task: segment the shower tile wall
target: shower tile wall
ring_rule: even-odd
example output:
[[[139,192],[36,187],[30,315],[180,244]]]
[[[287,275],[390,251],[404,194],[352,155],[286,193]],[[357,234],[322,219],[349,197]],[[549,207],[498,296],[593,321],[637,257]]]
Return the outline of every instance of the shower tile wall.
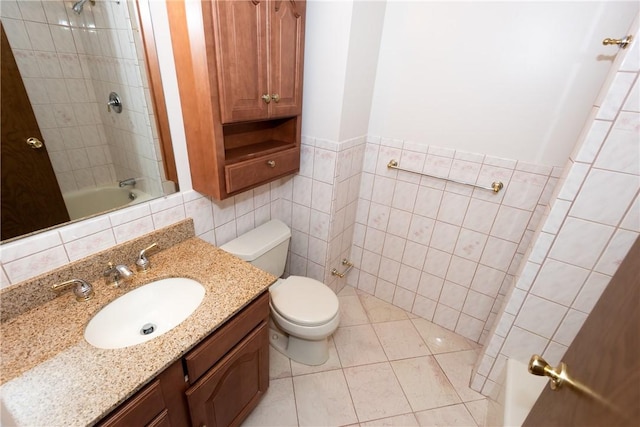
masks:
[[[483,342],[487,335],[559,177],[560,169],[410,142],[369,136],[366,145],[351,256],[357,267],[348,277],[349,284],[475,341]],[[489,187],[493,181],[502,181],[505,189],[497,193],[408,172],[389,169],[387,165],[391,159],[399,160],[400,167]]]
[[[566,167],[529,249],[525,253],[522,264],[516,274],[515,287],[510,291],[476,366],[472,382],[473,389],[489,396],[498,390],[496,386],[507,358],[514,358],[526,363],[533,354],[540,354],[554,366],[558,364],[633,243],[640,234],[640,91],[639,86],[640,58],[637,43],[626,52],[621,51],[612,67],[612,72],[593,108]]]
[[[130,177],[147,177],[139,186],[144,190],[161,195],[157,172],[163,173],[156,152],[157,141],[153,139],[150,123],[154,120],[144,101],[148,95],[141,79],[146,75],[139,67],[145,63],[137,56],[129,17],[129,2],[98,2],[94,7],[87,1],[81,14],[77,15],[70,10],[71,2],[53,1],[3,1],[0,14],[50,156],[62,193],[108,183]],[[105,105],[111,91],[119,93],[125,107],[122,114],[108,113]]]

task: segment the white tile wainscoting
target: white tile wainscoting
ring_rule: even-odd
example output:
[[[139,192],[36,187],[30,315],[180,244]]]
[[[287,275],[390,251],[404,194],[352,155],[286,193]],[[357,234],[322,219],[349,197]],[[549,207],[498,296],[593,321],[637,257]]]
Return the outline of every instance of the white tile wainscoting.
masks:
[[[481,335],[487,334],[548,201],[561,170],[549,167],[392,139],[369,137],[366,146],[351,257],[358,267],[347,281],[362,290],[473,340],[482,342]],[[489,187],[493,181],[501,181],[505,188],[498,193],[404,171],[391,170],[386,166],[391,159],[398,160],[401,167],[446,178],[451,178]]]

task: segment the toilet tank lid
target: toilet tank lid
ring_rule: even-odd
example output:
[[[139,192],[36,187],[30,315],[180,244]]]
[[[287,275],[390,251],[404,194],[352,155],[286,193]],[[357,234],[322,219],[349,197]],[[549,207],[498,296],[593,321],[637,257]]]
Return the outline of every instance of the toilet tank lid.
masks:
[[[274,219],[256,228],[221,246],[220,248],[246,261],[253,261],[265,253],[291,237],[291,232],[288,226],[279,220]]]

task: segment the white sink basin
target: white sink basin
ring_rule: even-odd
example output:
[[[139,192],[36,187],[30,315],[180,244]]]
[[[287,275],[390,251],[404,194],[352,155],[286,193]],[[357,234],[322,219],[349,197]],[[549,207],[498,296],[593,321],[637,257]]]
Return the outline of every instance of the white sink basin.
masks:
[[[201,303],[205,294],[205,288],[195,280],[184,278],[169,278],[155,281],[135,289],[116,299],[104,307],[90,320],[85,329],[84,337],[89,344],[99,348],[110,349],[123,348],[139,344],[155,338],[174,328],[191,315]]]

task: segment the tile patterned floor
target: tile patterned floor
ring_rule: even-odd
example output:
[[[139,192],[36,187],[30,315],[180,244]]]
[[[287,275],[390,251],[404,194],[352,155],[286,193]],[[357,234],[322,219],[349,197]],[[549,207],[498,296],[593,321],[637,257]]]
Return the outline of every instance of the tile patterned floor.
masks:
[[[486,409],[486,398],[468,387],[471,371],[480,349],[479,345],[423,319],[417,317],[374,297],[347,286],[339,295],[341,307],[341,325],[331,339],[329,360],[324,365],[312,367],[292,361],[270,347],[270,388],[258,406],[244,422],[243,427],[260,426],[476,426],[482,426]]]

